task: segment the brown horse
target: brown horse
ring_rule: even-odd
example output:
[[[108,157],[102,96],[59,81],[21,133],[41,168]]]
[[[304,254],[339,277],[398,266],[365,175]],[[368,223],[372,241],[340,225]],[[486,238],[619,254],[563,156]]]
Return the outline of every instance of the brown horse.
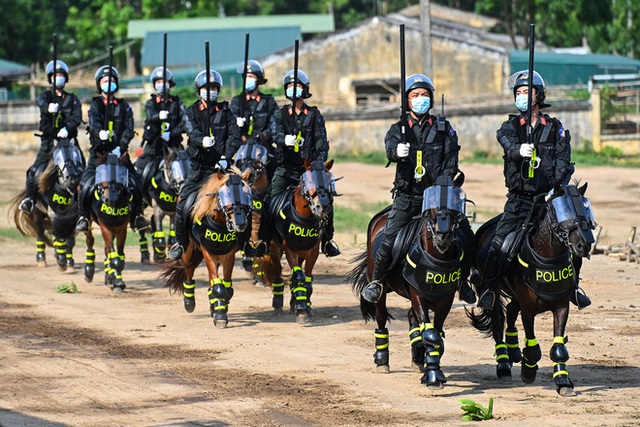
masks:
[[[253,272],[264,280],[265,284],[272,287],[273,295],[272,305],[277,316],[283,312],[284,281],[282,277],[281,259],[284,252],[291,271],[290,288],[291,293],[290,308],[295,312],[298,323],[305,323],[312,320],[311,297],[313,289],[313,269],[319,255],[319,246],[329,212],[333,209],[333,199],[336,195],[334,178],[330,170],[333,165],[333,160],[326,162],[305,160],[305,171],[301,176],[299,185],[281,194],[272,201],[270,213],[275,230],[268,255],[256,259]]]
[[[170,291],[183,293],[184,308],[188,312],[193,312],[196,305],[194,271],[203,259],[208,270],[209,282],[208,296],[214,327],[225,328],[228,323],[228,305],[234,293],[232,278],[236,252],[240,249],[238,235],[246,229],[251,208],[251,190],[245,181],[249,175],[249,170],[241,175],[237,168],[232,167],[227,174],[216,172],[204,183],[198,193],[196,201],[191,212],[192,224],[189,243],[185,250],[181,260],[171,261],[164,265],[162,277]],[[222,266],[222,278],[218,271]]]
[[[110,285],[113,293],[120,293],[125,290],[126,285],[122,277],[122,272],[125,267],[125,257],[124,250],[131,209],[130,205],[132,197],[128,187],[129,182],[128,169],[120,163],[128,162],[128,153],[119,158],[116,154],[111,153],[104,157],[100,156],[99,161],[107,161],[96,166],[95,186],[90,196],[91,200],[90,219],[99,225],[105,246],[105,258],[104,262],[105,280],[105,285]],[[86,236],[86,245],[85,280],[90,283],[93,279],[95,271],[95,265],[94,238],[90,226]]]
[[[75,273],[75,264],[72,252],[75,245],[75,223],[79,216],[76,190],[84,168],[84,160],[78,147],[68,139],[56,140],[56,146],[53,151],[51,161],[44,167],[35,172],[37,188],[36,203],[32,212],[27,214],[18,209],[19,202],[27,195],[25,189],[10,202],[9,212],[13,211],[13,218],[19,232],[25,236],[35,237],[37,241],[36,261],[39,267],[47,267],[46,259],[45,246],[51,246],[55,248],[57,265],[61,271]]]
[[[493,309],[467,312],[475,328],[494,338],[498,380],[510,380],[512,364],[522,362],[521,377],[523,382],[529,384],[534,382],[538,368],[537,363],[541,358],[541,350],[535,335],[534,322],[537,314],[549,311],[553,313],[553,328],[554,338],[550,353],[554,368],[553,377],[557,392],[562,396],[574,395],[573,383],[565,366],[570,354],[566,348],[565,328],[568,320],[570,298],[576,290],[576,283],[582,258],[587,257],[594,240],[592,230],[596,227],[588,199],[583,197],[586,190],[586,184],[578,189],[575,185],[557,186],[545,204],[542,196],[535,202],[531,212],[533,220],[520,248],[516,245],[510,254],[517,254],[517,261],[505,266],[497,279],[501,297],[496,299]],[[483,270],[487,252],[494,236],[497,218],[483,225],[476,234],[476,271],[473,276],[479,281]],[[525,334],[524,348],[520,351],[516,321],[520,313]],[[506,333],[504,327],[506,314]]]
[[[466,196],[460,187],[464,178],[462,173],[454,183],[450,178],[442,177],[435,185],[425,189],[421,217],[415,219],[398,233],[393,251],[394,261],[390,269],[382,281],[385,290],[377,303],[373,304],[360,297],[361,310],[364,320],[376,320],[374,361],[378,372],[389,373],[389,333],[385,323],[392,318],[386,307],[386,295],[388,291],[393,291],[411,301],[411,308],[408,312],[409,336],[412,352],[412,365],[424,373],[421,382],[430,388],[441,389],[447,380],[439,365],[444,351],[444,323],[452,306],[456,290],[466,281],[472,262],[470,258],[473,245],[473,234],[469,227],[459,227],[466,220],[465,213]],[[353,283],[353,290],[358,296],[370,281],[374,269],[375,255],[383,237],[382,232],[390,211],[388,207],[376,215],[369,223],[367,238],[367,249],[352,261],[359,263],[347,276],[347,280]],[[433,322],[428,312],[433,311]]]

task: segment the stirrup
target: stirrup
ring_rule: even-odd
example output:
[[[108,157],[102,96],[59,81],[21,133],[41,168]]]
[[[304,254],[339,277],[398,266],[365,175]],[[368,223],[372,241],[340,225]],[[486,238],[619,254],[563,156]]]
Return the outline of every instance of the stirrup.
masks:
[[[135,220],[135,227],[137,231],[143,231],[148,229],[152,226],[151,225],[148,221],[147,222],[143,215],[138,215]]]
[[[89,230],[89,222],[87,218],[83,216],[80,216],[77,222],[75,230],[78,232],[87,233]]]
[[[19,209],[23,212],[27,214],[31,214],[33,210],[34,206],[33,198],[27,197],[23,199],[19,206]]]
[[[478,308],[485,310],[492,310],[494,306],[495,302],[495,297],[496,299],[495,292],[491,289],[486,289],[482,294],[479,299],[477,304]]]
[[[361,297],[368,302],[373,304],[377,303],[382,295],[383,287],[381,283],[376,280],[374,280],[367,285],[361,292]]]
[[[266,255],[269,251],[269,247],[265,241],[260,241],[254,248],[254,257],[262,257]]]
[[[167,256],[170,259],[176,261],[181,259],[184,252],[184,248],[179,243],[175,243],[170,249],[170,250]]]
[[[571,300],[572,303],[577,306],[579,310],[581,310],[591,305],[592,302],[583,289],[578,286],[574,291]]]
[[[325,242],[324,242],[322,246],[322,252],[328,257],[334,257],[341,254],[339,247],[333,240],[329,240]]]

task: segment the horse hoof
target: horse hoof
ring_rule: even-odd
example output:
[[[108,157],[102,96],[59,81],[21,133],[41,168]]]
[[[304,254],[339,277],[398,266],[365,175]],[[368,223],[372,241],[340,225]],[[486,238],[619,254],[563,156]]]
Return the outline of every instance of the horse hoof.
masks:
[[[223,329],[227,328],[228,324],[228,319],[226,313],[216,313],[216,314],[213,319],[214,327],[218,329]]]
[[[307,317],[306,311],[302,312],[298,312],[296,316],[296,322],[299,324],[306,324],[310,321],[308,315]]]
[[[46,260],[41,260],[37,262],[38,269],[39,268],[45,268],[47,267],[47,263]]]
[[[526,384],[533,384],[536,378],[536,370],[528,369],[523,368],[522,372],[521,373],[521,378],[522,382]],[[532,371],[534,372],[527,372],[529,371],[533,370]]]
[[[76,274],[76,270],[74,266],[68,266],[66,270],[66,273],[69,274]]]
[[[112,287],[112,293],[117,294],[122,294],[124,292],[124,288],[119,286],[116,286]]]
[[[196,305],[195,299],[193,298],[184,298],[184,308],[188,313],[192,313],[195,309]]]
[[[274,308],[273,312],[273,316],[275,317],[279,317],[284,315],[285,314],[283,309],[281,308]]]
[[[444,384],[440,382],[438,382],[434,384],[427,384],[427,388],[430,390],[434,391],[441,390],[444,388]]]
[[[423,373],[424,373],[425,369],[424,364],[421,364],[414,361],[412,361],[411,365],[411,369],[416,372]]]
[[[253,265],[253,260],[250,258],[243,258],[242,261],[242,265],[244,270],[251,273]]]
[[[390,366],[388,365],[377,365],[375,369],[375,372],[379,374],[389,374],[390,372]]]
[[[576,394],[573,388],[568,386],[566,387],[559,387],[557,390],[558,394],[563,397],[571,397],[576,396]]]
[[[59,271],[63,272],[67,270],[67,266],[65,262],[64,264],[58,264],[58,271]]]
[[[314,313],[311,307],[308,307],[306,310],[306,314],[308,318],[308,322],[313,322],[315,319]]]

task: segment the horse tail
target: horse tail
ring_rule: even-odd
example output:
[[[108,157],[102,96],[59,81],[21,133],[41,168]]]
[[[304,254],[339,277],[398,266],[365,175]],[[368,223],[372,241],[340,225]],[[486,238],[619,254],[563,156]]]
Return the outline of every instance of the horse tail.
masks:
[[[28,237],[38,238],[38,225],[33,213],[30,215],[23,212],[18,208],[19,204],[26,196],[26,190],[23,190],[9,201],[8,210],[8,216],[12,216],[17,229],[23,236]],[[46,245],[52,247],[53,243],[50,236],[46,233],[43,235],[43,240]],[[37,209],[35,206],[33,210]]]
[[[199,265],[203,258],[203,254],[197,250],[193,250],[191,259],[186,263],[184,263],[180,260],[175,260],[169,261],[161,265],[161,270],[160,279],[165,281],[165,287],[169,288],[170,293],[183,293],[183,284],[186,279],[186,269],[191,267],[194,268]]]
[[[493,310],[486,310],[482,309],[476,313],[475,307],[470,310],[466,307],[465,308],[466,315],[469,319],[472,326],[489,338],[493,336],[494,316]],[[500,310],[503,318],[506,310],[506,306],[502,299],[498,297],[498,301],[494,310]]]
[[[376,321],[376,305],[365,300],[360,296],[361,292],[369,283],[369,279],[367,274],[368,264],[368,252],[365,250],[360,254],[353,258],[349,263],[358,263],[346,276],[346,281],[352,283],[352,289],[354,293],[360,300],[360,307],[363,318],[367,323],[369,320]],[[389,320],[393,317],[388,316],[387,320]]]
[[[276,268],[274,258],[268,254],[262,257],[255,258],[252,269],[254,276],[260,278],[266,286],[271,286],[275,279],[277,279],[276,274]]]

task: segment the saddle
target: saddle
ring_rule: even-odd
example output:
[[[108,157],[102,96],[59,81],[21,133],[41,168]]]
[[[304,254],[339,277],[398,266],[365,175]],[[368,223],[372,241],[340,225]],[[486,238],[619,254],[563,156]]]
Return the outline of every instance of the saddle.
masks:
[[[522,243],[525,239],[526,229],[521,228],[508,234],[504,239],[498,258],[498,271],[503,271],[510,266],[516,254],[522,245]],[[499,214],[483,224],[476,232],[476,235],[481,235],[490,231],[491,233],[491,241],[495,236],[495,227],[503,215]],[[489,249],[489,245],[481,249],[482,256],[485,257]]]

